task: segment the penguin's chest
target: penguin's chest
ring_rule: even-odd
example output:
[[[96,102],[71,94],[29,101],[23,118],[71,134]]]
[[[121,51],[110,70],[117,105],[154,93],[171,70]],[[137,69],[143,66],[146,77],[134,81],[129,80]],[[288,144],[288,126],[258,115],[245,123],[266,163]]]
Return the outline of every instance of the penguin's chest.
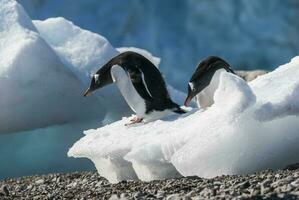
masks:
[[[111,69],[111,75],[113,80],[119,89],[122,95],[131,109],[138,115],[136,116],[143,118],[146,112],[146,105],[145,101],[138,93],[134,87],[129,77],[125,71],[122,67],[118,65],[114,65]]]
[[[210,107],[213,103],[214,105],[214,96],[215,92],[217,89],[219,85],[220,74],[223,72],[227,72],[223,69],[218,69],[214,74],[208,86],[197,95],[196,98],[198,106],[198,107],[205,108]]]

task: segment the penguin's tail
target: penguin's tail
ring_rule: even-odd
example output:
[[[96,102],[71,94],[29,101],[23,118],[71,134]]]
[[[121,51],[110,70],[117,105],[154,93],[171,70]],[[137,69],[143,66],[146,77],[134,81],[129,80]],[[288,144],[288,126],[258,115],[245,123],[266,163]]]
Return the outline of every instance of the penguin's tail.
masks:
[[[173,112],[179,114],[183,114],[187,113],[187,111],[183,109],[179,106],[178,106],[174,108]]]

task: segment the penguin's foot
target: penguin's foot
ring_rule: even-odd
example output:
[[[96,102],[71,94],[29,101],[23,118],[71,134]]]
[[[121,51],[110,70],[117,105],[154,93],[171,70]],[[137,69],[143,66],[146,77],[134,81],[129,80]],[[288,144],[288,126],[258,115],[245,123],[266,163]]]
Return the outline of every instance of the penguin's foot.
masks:
[[[126,126],[135,124],[140,123],[142,122],[143,118],[140,118],[136,116],[129,121],[131,122],[124,125]]]

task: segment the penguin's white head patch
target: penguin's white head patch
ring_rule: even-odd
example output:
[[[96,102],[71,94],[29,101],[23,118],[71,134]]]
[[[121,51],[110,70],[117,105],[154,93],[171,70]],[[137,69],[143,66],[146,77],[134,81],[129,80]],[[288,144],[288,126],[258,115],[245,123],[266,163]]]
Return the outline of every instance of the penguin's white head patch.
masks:
[[[96,74],[93,76],[96,84],[97,83],[99,82],[99,74]]]
[[[193,82],[189,82],[188,84],[189,84],[191,90],[194,91],[195,91],[195,87]]]

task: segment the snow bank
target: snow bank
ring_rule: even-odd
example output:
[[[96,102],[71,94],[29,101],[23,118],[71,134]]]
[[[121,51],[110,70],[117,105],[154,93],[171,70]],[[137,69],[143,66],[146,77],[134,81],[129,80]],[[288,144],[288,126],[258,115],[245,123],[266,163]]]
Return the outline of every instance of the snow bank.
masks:
[[[0,101],[0,133],[32,129],[39,127],[97,117],[99,120],[104,117],[105,109],[103,112],[95,111],[99,104],[99,101],[93,97],[85,100],[82,96],[82,92],[85,88],[70,70],[66,69],[60,59],[46,42],[40,37],[30,19],[16,1],[8,0],[1,0],[0,3],[0,58],[0,92],[1,96]]]
[[[98,69],[110,60],[110,59],[118,54],[118,51],[112,47],[112,45],[104,37],[86,30],[82,29],[71,22],[63,18],[59,17],[57,18],[50,18],[43,21],[35,20],[33,22],[36,27],[41,35],[47,42],[56,52],[64,63],[67,66],[73,71],[82,82],[88,85],[90,80],[90,75],[95,73]]]
[[[116,49],[102,36],[80,28],[64,18],[52,18],[41,21],[36,20],[32,22],[23,9],[16,1],[10,0],[0,0],[0,23],[1,27],[0,48],[0,92],[2,96],[0,100],[1,111],[0,116],[0,133],[27,130],[56,124],[89,119],[97,119],[105,123],[117,120],[124,116],[128,116],[131,112],[115,85],[111,85],[96,92],[91,97],[83,98],[82,95],[90,81],[90,75],[92,74],[113,57],[126,49],[126,48]],[[135,48],[127,48],[129,50],[137,51],[143,54],[157,65],[161,60],[144,50]],[[40,112],[35,112],[28,117],[28,113],[32,113],[33,109]]]
[[[123,126],[129,119],[127,118],[98,129],[85,131],[85,136],[74,144],[67,154],[73,157],[86,157],[93,161],[100,174],[106,177],[111,183],[126,179],[139,179],[147,181],[155,179],[194,175],[205,177],[211,177],[224,174],[243,174],[269,168],[280,168],[292,163],[299,161],[299,136],[298,132],[299,128],[298,106],[299,84],[299,59],[295,58],[289,63],[280,67],[276,70],[253,81],[249,85],[237,76],[223,72],[220,77],[220,83],[214,97],[215,104],[207,110],[194,109],[187,114],[179,116],[175,114],[153,122],[129,127]]]

